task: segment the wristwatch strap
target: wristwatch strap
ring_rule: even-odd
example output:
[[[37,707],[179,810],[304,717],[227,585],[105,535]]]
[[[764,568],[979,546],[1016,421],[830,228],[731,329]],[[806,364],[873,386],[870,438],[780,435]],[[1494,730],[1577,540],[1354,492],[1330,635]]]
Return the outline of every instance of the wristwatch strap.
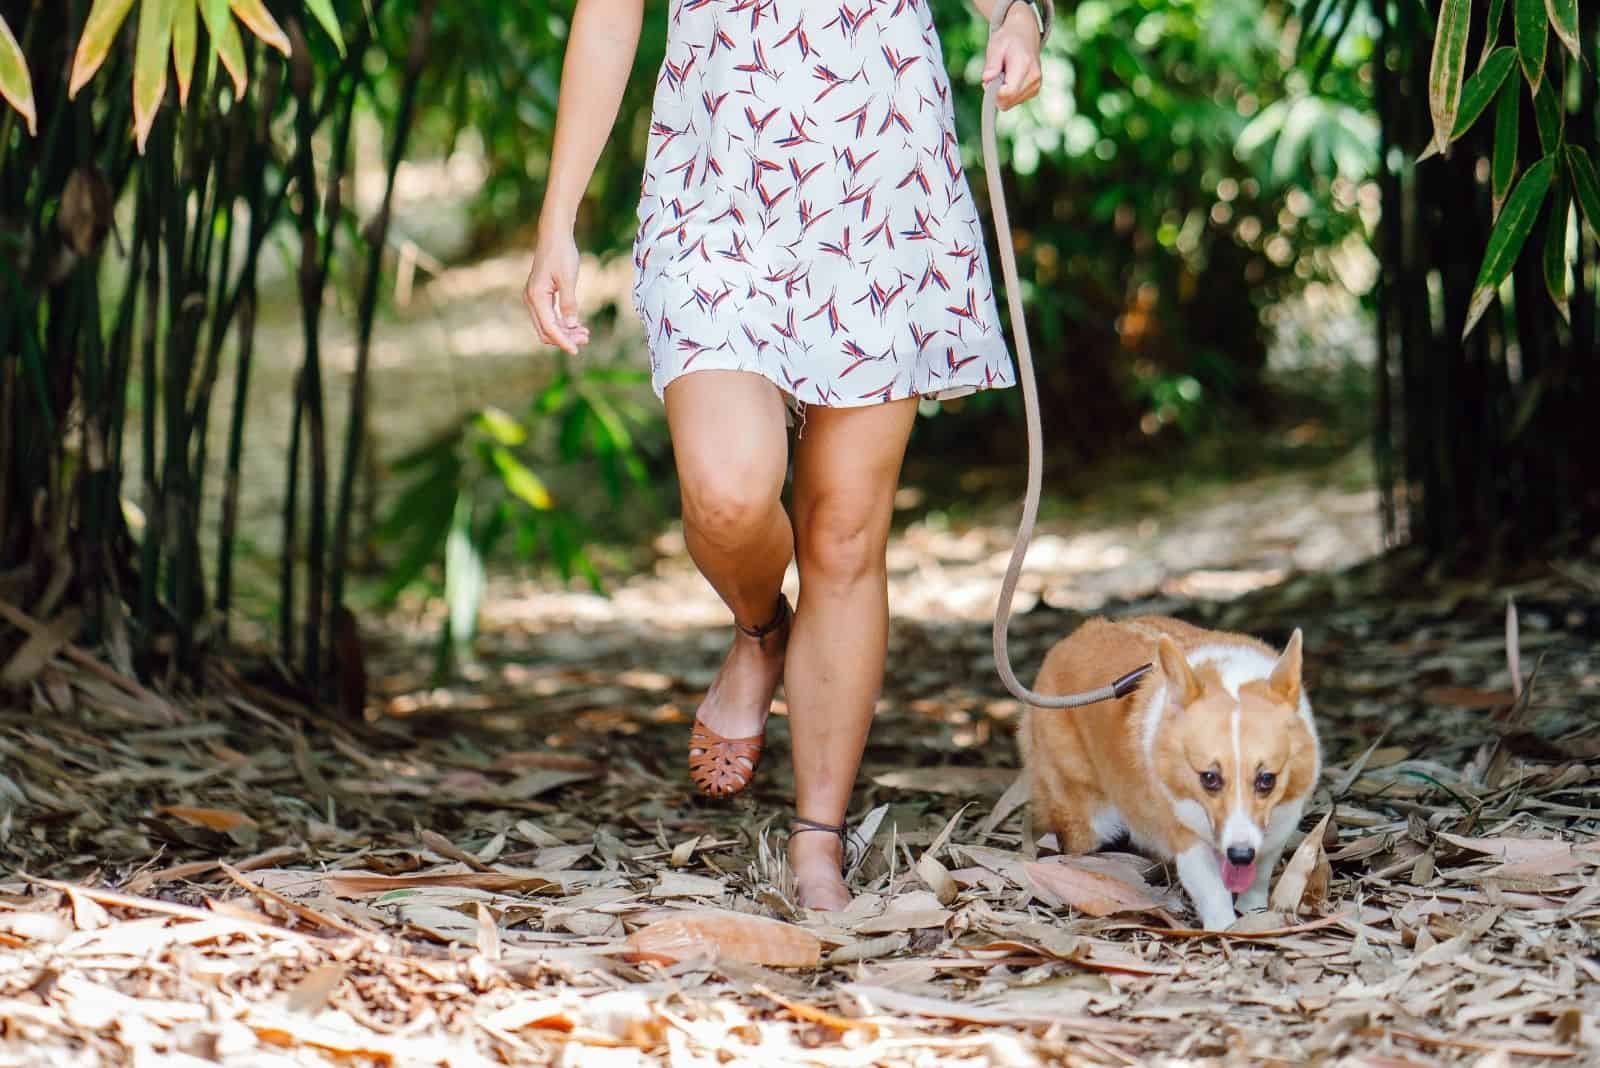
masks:
[[[1038,24],[1041,40],[1047,39],[1054,22],[1053,0],[1019,0],[1032,10]]]

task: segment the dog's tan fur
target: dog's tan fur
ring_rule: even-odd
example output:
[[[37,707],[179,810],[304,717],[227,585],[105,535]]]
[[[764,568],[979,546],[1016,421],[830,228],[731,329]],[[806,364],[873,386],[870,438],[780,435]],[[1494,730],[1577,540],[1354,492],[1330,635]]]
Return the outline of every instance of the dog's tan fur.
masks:
[[[1260,855],[1253,886],[1239,898],[1243,907],[1263,907],[1270,873],[1316,782],[1320,767],[1318,745],[1301,678],[1301,640],[1298,630],[1282,654],[1245,635],[1206,630],[1172,618],[1146,617],[1123,621],[1091,620],[1050,650],[1034,688],[1044,694],[1081,692],[1151,661],[1157,666],[1130,696],[1074,710],[1027,709],[1019,738],[1031,789],[1035,826],[1055,833],[1063,852],[1086,853],[1125,831],[1136,846],[1162,860],[1179,859],[1179,874],[1208,927],[1233,921],[1233,898],[1206,874],[1206,850],[1217,855],[1217,870],[1228,847],[1247,843]],[[1205,788],[1201,775],[1208,772],[1223,784],[1219,790]]]

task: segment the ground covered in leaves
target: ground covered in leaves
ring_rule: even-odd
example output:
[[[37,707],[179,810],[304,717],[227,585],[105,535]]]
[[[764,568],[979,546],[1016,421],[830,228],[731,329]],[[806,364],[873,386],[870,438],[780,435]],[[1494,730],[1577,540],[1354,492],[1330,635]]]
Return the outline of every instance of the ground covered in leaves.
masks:
[[[433,686],[427,673],[431,618],[398,619],[368,638],[373,697],[363,720],[316,715],[225,663],[214,666],[201,696],[157,695],[131,686],[113,664],[42,635],[19,649],[12,609],[0,733],[0,1064],[708,1064],[1597,1063],[1600,1053],[1600,556],[1591,553],[1486,579],[1447,581],[1376,549],[1369,494],[1294,481],[1250,485],[1158,517],[1050,528],[1030,561],[1031,610],[1015,621],[1014,655],[1029,667],[1087,611],[1167,613],[1280,641],[1302,626],[1327,771],[1268,911],[1219,936],[1199,933],[1169,871],[1123,853],[1064,859],[1030,828],[1016,788],[1015,704],[999,695],[984,623],[1008,543],[1004,516],[963,529],[925,518],[898,533],[891,555],[895,623],[888,680],[856,798],[854,906],[844,914],[798,914],[779,857],[792,786],[781,714],[754,789],[731,805],[696,798],[681,767],[688,721],[726,643],[725,618],[668,534],[655,570],[625,582],[610,599],[508,583],[495,590],[480,664],[460,684]]]

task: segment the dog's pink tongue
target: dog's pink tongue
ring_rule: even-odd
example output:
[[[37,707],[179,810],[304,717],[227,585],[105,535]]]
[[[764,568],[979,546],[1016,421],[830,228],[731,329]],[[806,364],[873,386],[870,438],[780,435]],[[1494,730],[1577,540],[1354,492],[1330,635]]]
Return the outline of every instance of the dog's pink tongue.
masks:
[[[1222,866],[1222,875],[1225,886],[1231,892],[1237,894],[1248,890],[1255,881],[1256,873],[1256,864],[1237,865],[1224,859]]]

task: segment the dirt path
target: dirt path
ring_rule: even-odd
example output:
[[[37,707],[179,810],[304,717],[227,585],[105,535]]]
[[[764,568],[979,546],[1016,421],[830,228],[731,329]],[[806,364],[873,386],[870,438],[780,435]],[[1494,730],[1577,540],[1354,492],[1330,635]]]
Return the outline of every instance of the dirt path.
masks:
[[[1590,556],[1488,582],[1435,581],[1393,558],[1332,575],[1294,570],[1356,564],[1375,548],[1370,499],[1338,471],[1189,496],[1169,515],[1052,525],[1030,568],[1045,603],[1015,623],[1017,657],[1029,665],[1086,610],[1167,611],[1279,640],[1300,625],[1328,768],[1304,829],[1333,814],[1295,868],[1310,884],[1227,938],[1193,936],[1168,873],[1130,857],[1057,860],[1003,794],[1015,778],[1014,703],[1002,697],[989,664],[985,616],[1008,535],[1000,524],[952,527],[933,517],[908,525],[891,552],[896,616],[887,682],[852,815],[865,847],[851,880],[858,902],[845,916],[797,916],[788,901],[777,831],[793,793],[781,715],[755,788],[730,806],[695,798],[680,768],[686,724],[726,641],[723,616],[667,533],[654,571],[625,583],[611,600],[516,583],[496,586],[475,677],[438,689],[427,684],[429,619],[396,620],[370,651],[382,716],[372,723],[329,723],[220,669],[178,726],[110,686],[56,663],[0,719],[0,990],[0,1064],[725,1064],[1528,1063],[1600,1059],[1600,848],[1600,559]],[[745,945],[752,960],[640,959],[662,920],[703,924],[725,943],[750,915],[792,924]],[[1540,664],[1528,703],[1514,704],[1506,658],[1506,596],[1517,597],[1522,681]]]

